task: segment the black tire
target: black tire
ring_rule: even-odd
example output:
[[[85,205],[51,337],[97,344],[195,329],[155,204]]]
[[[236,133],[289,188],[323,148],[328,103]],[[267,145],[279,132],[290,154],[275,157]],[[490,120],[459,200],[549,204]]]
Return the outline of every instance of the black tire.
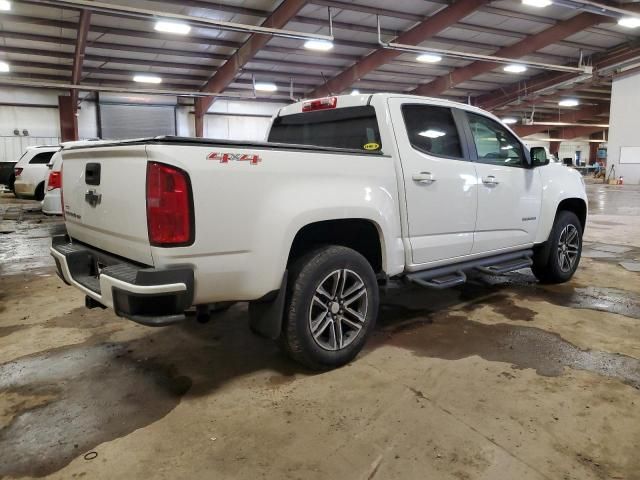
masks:
[[[35,191],[34,197],[36,201],[41,201],[43,200],[45,195],[44,188],[44,183],[40,183],[37,187]]]
[[[327,246],[315,250],[298,259],[290,268],[290,272],[282,333],[279,339],[280,346],[291,358],[313,370],[326,370],[342,366],[354,359],[363,347],[375,326],[379,301],[379,293],[376,277],[370,263],[359,253],[344,246]],[[320,287],[328,295],[319,294]],[[313,335],[312,330],[314,323],[316,330]],[[336,289],[332,292],[334,280]],[[357,321],[359,316],[364,321]]]
[[[548,240],[544,247],[538,249],[534,254],[532,270],[540,282],[553,284],[564,283],[572,278],[579,264],[581,256],[583,228],[578,218],[572,211],[560,211],[557,215]],[[576,245],[575,249],[566,245],[566,234],[571,238],[575,232],[575,240],[571,244]],[[568,255],[575,251],[575,256]]]
[[[15,178],[15,174],[11,174],[11,175],[9,178],[7,186],[9,189],[9,190],[13,192],[14,190]]]

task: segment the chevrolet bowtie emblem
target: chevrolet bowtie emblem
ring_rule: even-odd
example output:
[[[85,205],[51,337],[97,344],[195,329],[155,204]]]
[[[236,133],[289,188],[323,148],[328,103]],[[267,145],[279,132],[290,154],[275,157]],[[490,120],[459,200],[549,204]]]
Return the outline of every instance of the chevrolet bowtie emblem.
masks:
[[[92,190],[90,190],[86,192],[85,196],[85,200],[90,206],[95,207],[99,204],[101,203],[101,199],[102,195],[100,194],[96,194],[96,191]]]

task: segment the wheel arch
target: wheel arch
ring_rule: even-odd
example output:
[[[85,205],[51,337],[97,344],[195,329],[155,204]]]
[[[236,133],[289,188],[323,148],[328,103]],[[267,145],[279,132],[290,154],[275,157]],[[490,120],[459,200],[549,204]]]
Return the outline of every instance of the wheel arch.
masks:
[[[316,221],[305,225],[298,230],[292,241],[287,261],[288,266],[303,254],[320,245],[339,245],[351,248],[364,256],[377,274],[384,272],[386,260],[384,238],[382,230],[378,224],[371,219],[359,218],[345,218]]]
[[[587,205],[584,199],[572,197],[564,199],[559,203],[556,212],[556,219],[561,211],[569,211],[575,214],[578,218],[581,224],[582,229],[583,233],[586,227],[587,209]]]

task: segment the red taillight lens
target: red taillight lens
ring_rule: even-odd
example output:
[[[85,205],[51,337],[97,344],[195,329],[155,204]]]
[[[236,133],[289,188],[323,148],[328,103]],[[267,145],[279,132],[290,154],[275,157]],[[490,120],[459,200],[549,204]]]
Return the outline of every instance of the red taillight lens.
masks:
[[[173,246],[188,245],[192,243],[194,238],[193,216],[190,183],[187,174],[183,171],[174,167],[154,162],[149,162],[147,168],[147,217],[149,241],[154,246]]]
[[[51,191],[55,189],[61,188],[62,178],[61,172],[56,171],[52,171],[49,175],[47,191]]]
[[[23,170],[23,168],[15,168],[14,171],[15,173],[15,177],[19,177],[21,174]]]
[[[331,109],[336,108],[337,104],[337,97],[327,97],[309,101],[304,103],[302,109],[303,112],[307,112],[321,110]]]

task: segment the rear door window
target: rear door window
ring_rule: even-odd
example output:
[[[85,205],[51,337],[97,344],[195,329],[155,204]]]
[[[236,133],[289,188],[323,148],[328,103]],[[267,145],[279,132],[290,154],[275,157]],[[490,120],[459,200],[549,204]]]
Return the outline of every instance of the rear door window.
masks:
[[[275,118],[267,141],[277,143],[311,145],[317,146],[353,149],[368,151],[380,151],[382,147],[378,125],[374,107],[370,106],[356,106],[336,109],[295,114]]]
[[[415,149],[431,155],[455,159],[462,159],[463,155],[460,137],[450,108],[438,106],[421,104],[410,104],[402,106],[402,112],[410,143]]]
[[[43,152],[36,154],[29,162],[29,164],[49,164],[50,161],[55,152]]]

